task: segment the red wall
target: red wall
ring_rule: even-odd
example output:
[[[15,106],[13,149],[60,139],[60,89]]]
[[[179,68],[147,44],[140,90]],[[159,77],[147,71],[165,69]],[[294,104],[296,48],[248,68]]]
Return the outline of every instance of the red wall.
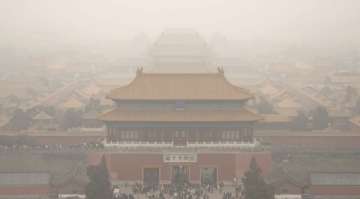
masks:
[[[195,183],[200,183],[200,169],[203,167],[216,167],[218,171],[218,181],[232,181],[235,176],[242,176],[249,166],[250,161],[252,157],[255,157],[260,167],[266,176],[268,174],[271,168],[271,161],[272,161],[270,152],[240,152],[238,153],[202,153],[198,154],[197,161],[196,163],[164,163],[162,154],[158,153],[111,153],[106,155],[109,170],[113,179],[128,181],[142,181],[143,178],[142,173],[144,168],[149,167],[155,167],[160,168],[160,180],[165,183],[170,182],[171,178],[171,169],[173,165],[185,165],[189,166],[190,172],[190,180]],[[99,161],[102,154],[98,153],[89,154],[89,164],[97,164]]]
[[[0,187],[0,195],[48,195],[49,193],[49,188],[48,186],[44,186],[38,185],[40,186],[24,186],[4,187]]]
[[[315,195],[360,195],[360,186],[324,186],[312,185],[309,190],[309,192]]]

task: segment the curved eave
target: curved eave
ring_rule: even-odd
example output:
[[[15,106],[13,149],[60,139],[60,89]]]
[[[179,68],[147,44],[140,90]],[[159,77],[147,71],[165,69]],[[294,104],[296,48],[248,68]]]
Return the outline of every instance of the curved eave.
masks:
[[[262,119],[262,117],[250,111],[243,109],[235,111],[219,111],[215,110],[209,111],[200,110],[178,111],[175,110],[171,111],[156,111],[152,110],[142,111],[125,110],[115,109],[104,114],[98,119],[105,122],[206,122],[256,122]]]

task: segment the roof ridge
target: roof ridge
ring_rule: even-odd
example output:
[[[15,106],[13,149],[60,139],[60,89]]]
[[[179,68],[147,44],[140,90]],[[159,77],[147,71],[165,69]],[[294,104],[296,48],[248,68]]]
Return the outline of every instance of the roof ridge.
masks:
[[[37,119],[45,119],[43,118],[48,119],[52,119],[53,117],[45,111],[40,111],[40,112],[36,114],[36,115],[32,118],[36,120]]]
[[[138,75],[152,76],[153,75],[157,75],[176,76],[186,75],[191,76],[202,76],[202,75],[206,76],[217,75],[221,75],[222,77],[222,74],[218,72],[210,72],[212,73],[208,72],[194,73],[189,73],[183,72],[179,73],[163,72],[165,73],[159,72],[144,72]]]

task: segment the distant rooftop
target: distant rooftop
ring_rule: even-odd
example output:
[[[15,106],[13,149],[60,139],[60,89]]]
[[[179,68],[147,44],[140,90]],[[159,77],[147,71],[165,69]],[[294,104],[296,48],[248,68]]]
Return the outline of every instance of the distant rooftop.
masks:
[[[35,115],[35,117],[33,117],[33,120],[49,120],[53,119],[51,116],[44,112],[40,112],[39,114]]]
[[[190,73],[199,72],[210,72],[210,62],[211,52],[206,41],[202,38],[200,34],[190,29],[168,29],[162,33],[152,46],[150,50],[150,54],[153,63],[153,67],[148,71],[155,72],[169,72],[173,73],[176,72],[186,72]]]

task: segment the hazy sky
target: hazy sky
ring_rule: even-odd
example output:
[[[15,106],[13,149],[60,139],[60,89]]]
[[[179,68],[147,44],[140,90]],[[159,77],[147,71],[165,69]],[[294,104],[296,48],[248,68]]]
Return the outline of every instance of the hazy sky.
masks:
[[[102,41],[120,40],[124,38],[130,38],[141,31],[152,37],[158,35],[164,28],[193,28],[209,38],[214,33],[221,33],[229,37],[241,40],[287,40],[302,41],[302,40],[331,38],[339,41],[346,40],[360,40],[360,0],[0,0],[0,25],[2,37],[0,37],[1,41],[24,40],[35,41],[44,39],[70,41]]]

